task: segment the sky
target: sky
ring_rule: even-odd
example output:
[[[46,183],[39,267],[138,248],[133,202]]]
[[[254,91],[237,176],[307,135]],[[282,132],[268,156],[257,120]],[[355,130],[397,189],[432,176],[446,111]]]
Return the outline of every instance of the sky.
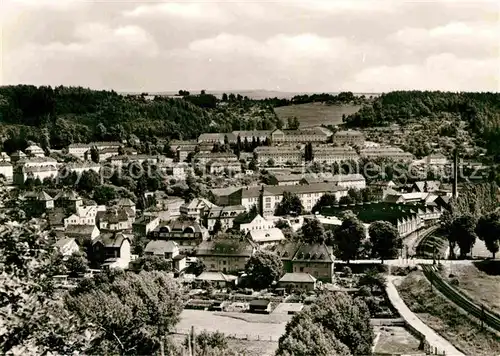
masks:
[[[194,1],[66,0],[0,0],[0,84],[68,85],[131,92],[151,92],[187,90],[242,90],[259,89],[292,92],[331,92],[346,91],[374,93],[398,90],[500,91],[500,1],[484,1],[436,0],[432,1],[368,0],[247,1],[243,0]]]

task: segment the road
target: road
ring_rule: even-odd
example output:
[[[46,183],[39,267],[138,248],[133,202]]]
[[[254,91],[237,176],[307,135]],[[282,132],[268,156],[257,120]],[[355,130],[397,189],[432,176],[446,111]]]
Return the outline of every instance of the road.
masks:
[[[458,350],[449,342],[438,334],[419,319],[406,305],[400,296],[393,282],[394,281],[394,277],[389,276],[386,285],[386,291],[389,299],[400,315],[407,323],[421,334],[424,335],[427,341],[431,347],[436,349],[438,354],[441,354],[457,356],[466,356]]]

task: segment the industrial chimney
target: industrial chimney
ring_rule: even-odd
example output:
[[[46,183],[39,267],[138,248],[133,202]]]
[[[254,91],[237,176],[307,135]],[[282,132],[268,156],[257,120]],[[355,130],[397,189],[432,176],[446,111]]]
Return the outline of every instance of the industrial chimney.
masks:
[[[458,163],[459,165],[458,158],[458,150],[456,147],[454,151],[453,166],[453,181],[452,194],[454,199],[456,199],[458,196]]]

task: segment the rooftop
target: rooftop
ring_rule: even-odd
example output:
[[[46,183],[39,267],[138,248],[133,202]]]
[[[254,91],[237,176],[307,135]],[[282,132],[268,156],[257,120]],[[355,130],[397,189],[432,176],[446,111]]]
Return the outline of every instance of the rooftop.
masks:
[[[286,273],[279,281],[279,282],[292,283],[312,283],[316,282],[316,278],[315,278],[308,273]]]

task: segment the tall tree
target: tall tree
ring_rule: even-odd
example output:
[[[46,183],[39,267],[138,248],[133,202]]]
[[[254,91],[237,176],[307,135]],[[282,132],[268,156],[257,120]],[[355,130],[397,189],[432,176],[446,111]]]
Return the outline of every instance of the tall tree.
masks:
[[[283,192],[283,197],[276,209],[275,213],[277,216],[281,216],[291,214],[301,215],[304,209],[301,202],[300,198],[295,194],[287,191]]]
[[[279,256],[269,251],[259,250],[246,263],[245,270],[248,275],[249,281],[251,286],[258,289],[268,288],[273,282],[278,280],[281,277],[283,268],[282,262]]]
[[[82,320],[92,325],[95,333],[93,345],[85,353],[92,354],[146,354],[161,353],[168,341],[167,336],[177,322],[183,307],[183,298],[181,289],[177,282],[162,272],[143,272],[136,274],[116,272],[86,281],[70,293],[66,298],[66,306],[71,310]]]
[[[93,162],[98,163],[99,163],[100,159],[100,155],[98,150],[96,146],[92,146],[90,150],[90,157]]]
[[[493,259],[495,259],[495,254],[499,251],[500,235],[500,215],[497,211],[484,215],[479,218],[476,228],[476,233],[480,240],[484,241],[486,247],[492,254]]]
[[[365,228],[362,222],[354,216],[348,216],[343,220],[341,225],[336,230],[334,235],[335,241],[336,255],[341,259],[348,262],[358,257],[363,241],[366,237],[366,233]]]
[[[448,236],[447,236],[450,242],[450,248],[451,246],[451,241],[456,242],[460,249],[460,258],[465,258],[471,251],[476,239],[476,234],[475,230],[476,226],[476,222],[475,218],[471,215],[466,214],[462,216],[455,218],[452,223],[450,229]]]
[[[398,249],[402,248],[402,241],[399,235],[398,231],[394,225],[389,222],[385,221],[376,221],[370,225],[369,230],[369,235],[372,242],[372,251],[376,257],[378,257],[383,261],[387,259],[395,258],[398,254]]]
[[[320,212],[322,208],[326,207],[330,207],[337,204],[338,202],[336,196],[333,194],[327,194],[329,193],[322,195],[318,201],[314,206],[311,211],[312,213],[319,212]]]
[[[324,243],[326,235],[325,230],[322,224],[318,219],[314,218],[305,218],[302,228],[301,227],[304,242],[311,243]]]

